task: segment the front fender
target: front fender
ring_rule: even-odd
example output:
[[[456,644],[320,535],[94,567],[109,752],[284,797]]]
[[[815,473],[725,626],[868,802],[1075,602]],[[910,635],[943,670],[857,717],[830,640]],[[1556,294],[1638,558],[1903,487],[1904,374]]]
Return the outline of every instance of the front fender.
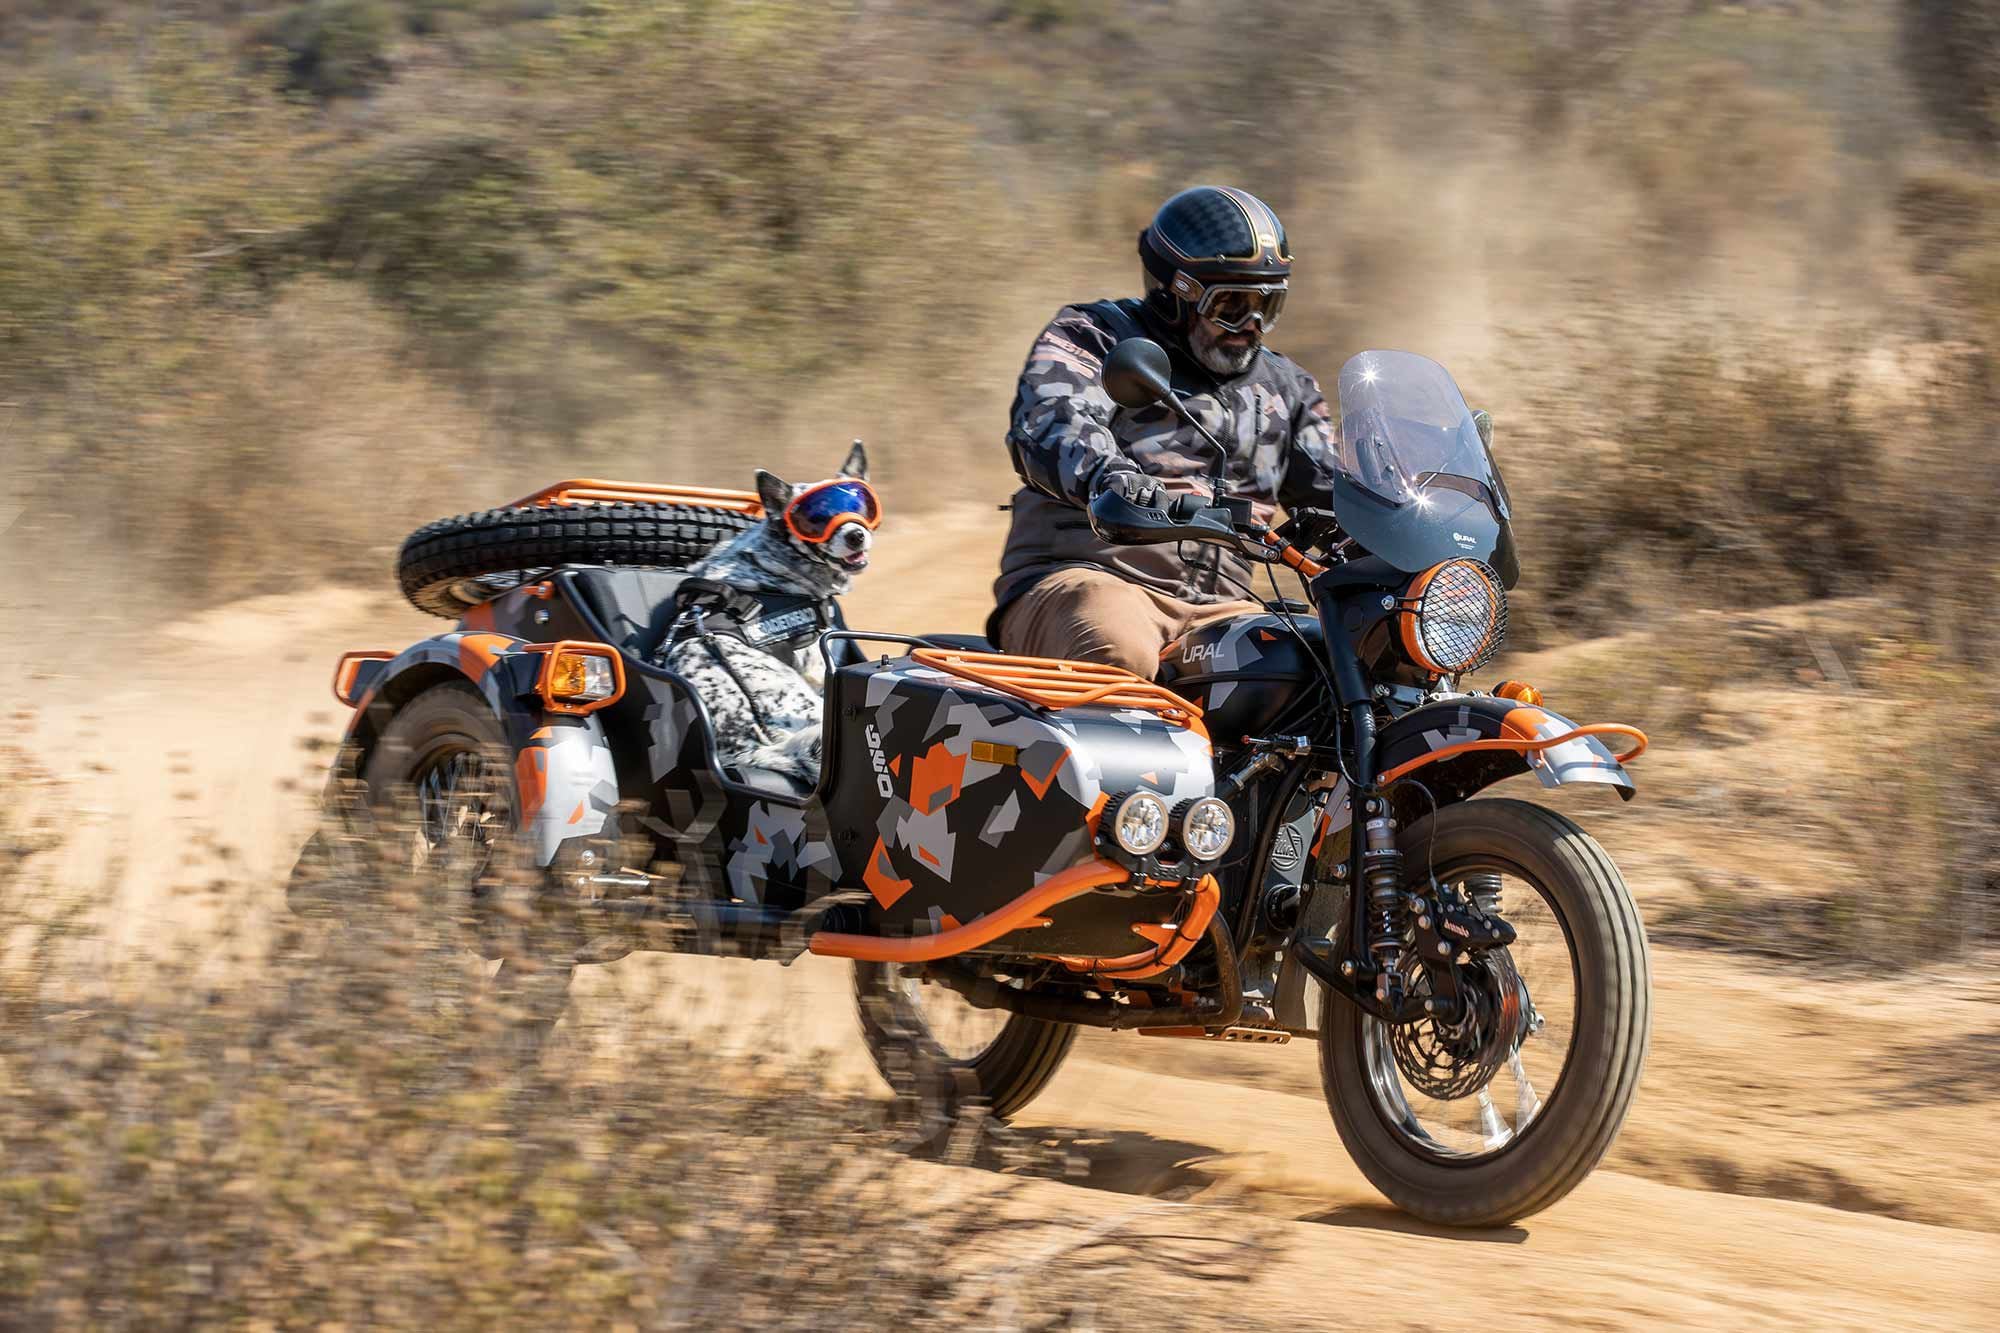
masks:
[[[1438,807],[1463,801],[1488,786],[1524,772],[1534,772],[1545,787],[1587,782],[1610,786],[1628,801],[1635,793],[1634,782],[1617,757],[1593,735],[1580,736],[1539,751],[1496,748],[1444,753],[1471,741],[1533,741],[1558,737],[1576,730],[1576,724],[1546,708],[1496,696],[1467,696],[1421,706],[1385,725],[1376,736],[1376,773],[1392,780],[1401,770],[1413,781],[1390,787],[1389,796],[1398,822],[1406,824]],[[1289,949],[1280,964],[1273,1001],[1279,1025],[1294,1031],[1316,1031],[1322,1019],[1311,976]],[[1340,934],[1349,899],[1346,893],[1320,891],[1309,897],[1297,937],[1302,940],[1332,940]],[[1327,824],[1321,828],[1326,847],[1314,846],[1315,860],[1321,868],[1347,860],[1351,843],[1348,829]]]
[[[543,658],[528,641],[497,633],[456,631],[421,640],[390,659],[362,662],[352,684],[360,692],[337,767],[339,775],[359,777],[391,717],[408,700],[439,682],[460,679],[473,683],[492,710],[514,755],[517,805],[523,831],[539,866],[552,863],[565,843],[611,831],[618,793],[615,765],[598,714],[568,715],[548,712],[535,689]]]
[[[1382,727],[1376,742],[1376,772],[1387,779],[1406,774],[1429,790],[1440,805],[1463,800],[1490,785],[1523,772],[1533,772],[1546,788],[1577,782],[1612,786],[1627,801],[1635,794],[1635,784],[1617,756],[1594,735],[1582,735],[1542,750],[1487,748],[1448,754],[1439,753],[1471,741],[1526,743],[1558,737],[1577,730],[1577,724],[1546,708],[1495,696],[1471,695],[1421,706]],[[1421,794],[1406,787],[1397,804],[1414,799],[1419,813],[1430,805]]]

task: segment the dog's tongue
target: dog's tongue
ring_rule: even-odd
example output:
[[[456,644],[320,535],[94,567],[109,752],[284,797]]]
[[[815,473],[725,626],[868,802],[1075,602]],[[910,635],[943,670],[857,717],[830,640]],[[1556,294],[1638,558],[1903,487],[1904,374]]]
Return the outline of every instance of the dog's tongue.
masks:
[[[869,557],[867,553],[861,552],[850,556],[842,557],[841,562],[848,570],[857,572],[866,568],[869,562]]]

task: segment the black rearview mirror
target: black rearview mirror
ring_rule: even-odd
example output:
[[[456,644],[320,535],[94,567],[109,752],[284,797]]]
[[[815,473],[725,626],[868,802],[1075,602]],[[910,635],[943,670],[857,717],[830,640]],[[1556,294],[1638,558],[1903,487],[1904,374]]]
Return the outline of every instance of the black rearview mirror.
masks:
[[[1156,343],[1144,338],[1130,338],[1118,343],[1105,358],[1100,375],[1101,384],[1114,402],[1125,408],[1139,408],[1163,401],[1172,402],[1170,383],[1170,364],[1167,352]]]

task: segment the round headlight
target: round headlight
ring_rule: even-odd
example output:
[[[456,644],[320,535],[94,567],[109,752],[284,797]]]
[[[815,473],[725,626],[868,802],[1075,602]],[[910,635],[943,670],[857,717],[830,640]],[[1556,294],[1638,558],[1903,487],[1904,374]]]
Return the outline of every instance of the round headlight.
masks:
[[[1212,861],[1222,855],[1233,839],[1234,827],[1233,814],[1226,803],[1216,797],[1204,797],[1192,803],[1180,820],[1181,842],[1191,856],[1202,861]]]
[[[1164,841],[1168,830],[1168,810],[1161,798],[1149,792],[1139,791],[1126,796],[1117,806],[1113,818],[1113,836],[1121,848],[1132,855],[1146,855],[1158,849]]]
[[[1416,663],[1441,676],[1460,676],[1491,660],[1504,636],[1507,618],[1505,593],[1497,573],[1480,561],[1462,559],[1443,562],[1419,575],[1406,594],[1407,612],[1402,620],[1401,637],[1404,648]]]

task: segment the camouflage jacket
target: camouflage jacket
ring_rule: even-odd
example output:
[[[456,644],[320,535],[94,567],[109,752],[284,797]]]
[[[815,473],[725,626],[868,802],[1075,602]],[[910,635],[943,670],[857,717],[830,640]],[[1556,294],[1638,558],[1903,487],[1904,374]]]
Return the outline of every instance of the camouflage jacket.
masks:
[[[1020,379],[1007,441],[1015,470],[1025,484],[1013,497],[1011,526],[995,588],[996,607],[1003,608],[1040,578],[1060,568],[1095,565],[1156,591],[1200,604],[1243,596],[1227,579],[1249,582],[1252,566],[1234,553],[1213,545],[1113,546],[1095,537],[1083,512],[1103,471],[1132,467],[1163,479],[1212,477],[1215,464],[1214,448],[1165,408],[1120,409],[1096,382],[1103,356],[1122,338],[1140,332],[1172,347],[1175,342],[1153,327],[1139,300],[1064,307],[1034,343]],[[1257,500],[1264,518],[1277,506],[1328,505],[1333,478],[1333,427],[1326,399],[1311,374],[1267,348],[1242,375],[1220,381],[1178,351],[1173,355],[1174,384],[1199,420],[1228,448],[1225,474],[1230,491]]]

